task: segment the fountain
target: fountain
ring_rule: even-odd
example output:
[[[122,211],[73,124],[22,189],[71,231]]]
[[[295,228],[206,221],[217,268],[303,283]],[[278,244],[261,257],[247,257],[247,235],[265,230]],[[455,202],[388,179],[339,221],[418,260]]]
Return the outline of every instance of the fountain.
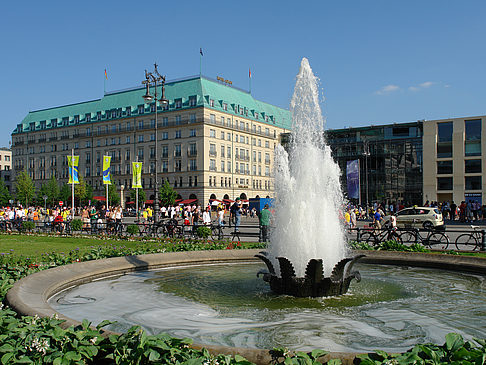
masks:
[[[345,240],[343,223],[339,218],[344,202],[340,184],[340,169],[332,157],[330,147],[325,143],[324,132],[324,121],[319,104],[317,79],[314,75],[307,59],[303,57],[297,78],[291,103],[293,123],[288,154],[280,144],[275,151],[275,190],[276,194],[274,224],[275,228],[272,233],[268,252],[255,255],[267,264],[268,271],[260,271],[257,275],[263,274],[263,280],[269,282],[271,288],[275,293],[303,297],[316,297],[340,295],[346,293],[353,278],[360,280],[359,272],[351,270],[354,263],[363,256],[345,259]],[[278,264],[278,272],[273,268]]]

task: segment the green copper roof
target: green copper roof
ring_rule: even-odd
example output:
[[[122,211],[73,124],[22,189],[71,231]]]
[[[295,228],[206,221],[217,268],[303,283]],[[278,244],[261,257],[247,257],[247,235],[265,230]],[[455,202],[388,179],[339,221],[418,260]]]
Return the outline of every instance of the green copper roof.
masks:
[[[245,91],[202,76],[196,76],[180,80],[168,81],[165,86],[166,97],[169,101],[169,111],[176,111],[176,100],[181,99],[182,105],[180,109],[184,110],[202,106],[237,116],[255,120],[287,129],[291,129],[291,115],[289,111],[254,99],[252,95]],[[138,112],[139,106],[143,106],[143,114],[151,116],[150,105],[145,103],[142,97],[146,90],[142,87],[107,93],[101,99],[29,112],[12,134],[16,134],[33,130],[51,129],[57,126],[91,124],[99,121],[114,120],[127,117],[127,110],[130,106],[132,117],[143,115]],[[122,114],[116,117],[107,117],[107,113],[116,110]],[[196,97],[196,105],[189,105],[190,97]],[[101,119],[96,118],[101,111]],[[159,111],[164,113],[160,106]]]

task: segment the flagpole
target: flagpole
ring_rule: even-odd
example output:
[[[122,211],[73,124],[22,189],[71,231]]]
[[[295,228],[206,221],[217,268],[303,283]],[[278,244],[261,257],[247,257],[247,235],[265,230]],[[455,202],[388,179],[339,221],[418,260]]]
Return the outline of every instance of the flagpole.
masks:
[[[139,221],[139,210],[138,193],[138,185],[137,183],[136,192],[136,213],[137,221]],[[138,154],[136,157],[136,162],[138,162]],[[133,176],[132,178],[132,185],[133,183]],[[133,171],[133,167],[132,165],[132,169]],[[134,173],[132,170],[132,174]]]
[[[71,170],[71,174],[72,174],[71,178],[72,186],[72,219],[74,219],[74,207],[75,203],[74,198],[74,149],[72,149]]]
[[[199,76],[203,75],[202,74],[202,55],[200,52],[200,69]]]

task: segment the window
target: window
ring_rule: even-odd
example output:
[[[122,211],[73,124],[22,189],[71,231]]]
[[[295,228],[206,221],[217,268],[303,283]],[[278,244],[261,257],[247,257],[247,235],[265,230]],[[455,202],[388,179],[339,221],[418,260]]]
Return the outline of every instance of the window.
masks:
[[[224,126],[225,124],[225,117],[221,116],[221,125]]]
[[[265,141],[265,148],[269,148],[269,141]]]
[[[240,136],[240,143],[245,143],[245,136],[241,135]]]
[[[189,96],[189,106],[192,107],[196,106],[197,101],[197,97],[195,96]]]
[[[144,112],[144,105],[139,105],[138,108],[138,114],[143,114]]]
[[[197,169],[197,165],[196,161],[197,161],[196,159],[193,159],[189,160],[189,170],[192,171],[196,171]]]
[[[178,98],[180,99],[175,99],[175,108],[177,109],[182,108],[182,99]]]
[[[197,151],[196,144],[194,143],[190,143],[189,146],[189,156],[195,156],[197,155]]]
[[[130,160],[130,151],[131,150],[127,149],[125,155],[125,160],[128,160],[126,161]]]
[[[196,137],[196,129],[190,129],[190,137]]]
[[[480,159],[477,159],[473,160],[465,160],[465,173],[481,173],[482,171],[481,165],[481,161]]]
[[[162,126],[166,127],[167,125],[168,127],[168,117],[163,117],[162,122]]]
[[[452,144],[453,122],[445,122],[443,123],[438,123],[437,126],[438,137],[437,144],[437,157],[440,158],[448,157],[452,157]]]
[[[210,99],[210,107],[214,107],[214,99]]]
[[[150,141],[155,141],[155,133],[151,133],[150,136]]]
[[[126,143],[129,144],[130,142],[130,136],[126,136]]]
[[[85,121],[87,122],[91,122],[91,113],[87,113],[86,115],[85,113]]]
[[[225,157],[225,147],[223,144],[221,147],[221,157]]]
[[[231,154],[232,150],[230,146],[228,146],[227,149],[227,157],[230,158],[231,158]]]
[[[223,110],[227,111],[228,107],[227,103],[223,103]]]
[[[139,143],[144,142],[144,136],[142,135],[138,135],[138,141]]]
[[[210,131],[209,136],[212,138],[216,138],[216,131],[214,129],[210,129],[209,133]]]
[[[180,139],[181,137],[181,130],[177,130],[176,132],[175,130],[175,137],[176,139]]]
[[[220,139],[224,140],[225,138],[225,132],[223,131],[221,131]]]
[[[215,115],[214,114],[210,114],[210,122],[214,124],[215,124]]]
[[[162,163],[162,171],[163,173],[167,173],[168,171],[168,162],[167,160],[163,160]]]
[[[210,163],[209,168],[210,171],[216,171],[216,160],[212,159],[210,159]]]
[[[139,161],[143,161],[144,155],[144,150],[143,148],[139,148],[138,151],[138,157]]]
[[[176,115],[175,118],[175,125],[180,125],[182,120],[181,115]]]
[[[174,146],[174,156],[177,157],[181,157],[181,145],[179,144],[175,145]]]
[[[178,172],[182,171],[182,161],[180,160],[175,160],[175,171]]]
[[[232,171],[231,162],[232,161],[228,161],[227,164],[227,172],[231,172]]]
[[[437,164],[437,174],[452,174],[453,172],[453,161],[451,160],[447,161],[438,161]]]
[[[227,140],[230,141],[231,141],[231,133],[227,133]]]
[[[150,157],[151,159],[155,158],[155,147],[150,147]]]
[[[482,181],[481,176],[466,176],[465,179],[465,189],[468,190],[481,190],[482,186]]]
[[[261,139],[258,139],[258,146],[261,147],[262,146]]]
[[[138,129],[143,129],[144,127],[144,122],[143,120],[139,120],[138,123]]]
[[[168,132],[163,132],[162,135],[162,139],[164,140],[168,140]]]
[[[131,116],[131,108],[129,105],[126,109],[126,114],[127,116]]]
[[[216,150],[216,145],[214,144],[210,144],[209,153],[210,156],[215,156],[217,155]]]
[[[438,177],[437,180],[437,190],[453,190],[453,178],[451,177]]]
[[[197,114],[193,113],[191,114],[190,115],[190,123],[195,123],[196,121],[196,115]]]
[[[465,156],[481,156],[481,119],[477,120],[465,120]]]
[[[163,145],[162,148],[162,158],[168,158],[168,147],[167,145]]]
[[[155,128],[155,119],[151,119],[150,124],[150,128]]]

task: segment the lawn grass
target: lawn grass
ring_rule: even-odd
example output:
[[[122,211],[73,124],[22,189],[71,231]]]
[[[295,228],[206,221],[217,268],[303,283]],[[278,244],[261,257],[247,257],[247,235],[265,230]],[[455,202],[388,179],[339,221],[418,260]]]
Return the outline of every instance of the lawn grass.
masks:
[[[66,253],[72,250],[80,249],[81,252],[89,250],[93,246],[98,246],[107,243],[116,243],[124,246],[128,248],[134,248],[141,244],[139,241],[127,241],[129,240],[118,241],[108,238],[102,239],[95,237],[61,237],[42,235],[30,235],[14,234],[10,235],[0,234],[0,253],[9,253],[16,256],[23,256],[36,257],[47,252]]]

